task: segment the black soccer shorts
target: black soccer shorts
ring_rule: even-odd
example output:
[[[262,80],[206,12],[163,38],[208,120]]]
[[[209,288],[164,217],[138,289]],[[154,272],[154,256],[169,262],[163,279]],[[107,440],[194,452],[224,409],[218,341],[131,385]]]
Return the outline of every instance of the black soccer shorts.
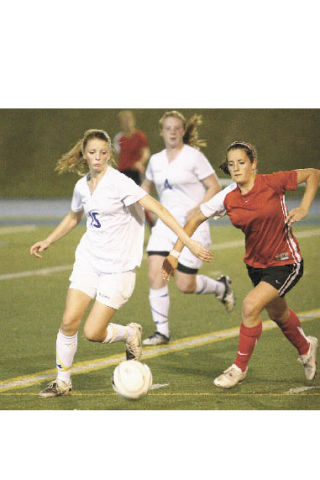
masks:
[[[303,275],[303,260],[299,263],[273,267],[261,268],[257,268],[247,265],[248,274],[254,286],[256,286],[262,281],[270,284],[279,291],[279,296],[282,297],[294,287]]]

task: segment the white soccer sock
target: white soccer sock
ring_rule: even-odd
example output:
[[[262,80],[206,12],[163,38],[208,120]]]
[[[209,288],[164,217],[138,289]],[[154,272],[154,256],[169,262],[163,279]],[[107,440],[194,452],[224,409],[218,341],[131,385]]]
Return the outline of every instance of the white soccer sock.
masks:
[[[105,339],[102,343],[112,343],[122,341],[126,341],[133,331],[132,327],[111,323],[107,326],[107,335]]]
[[[155,324],[157,331],[166,336],[169,337],[169,330],[168,317],[170,302],[169,294],[169,290],[167,285],[159,289],[149,289],[149,299],[153,320]]]
[[[77,350],[78,333],[72,336],[66,336],[59,330],[57,337],[56,344],[56,364],[58,372],[57,378],[65,382],[69,382],[71,375],[71,369],[73,362],[74,357]]]
[[[217,296],[223,295],[224,291],[225,291],[225,287],[223,283],[204,275],[197,275],[196,278],[196,288],[195,292],[198,294],[208,294],[213,293]]]

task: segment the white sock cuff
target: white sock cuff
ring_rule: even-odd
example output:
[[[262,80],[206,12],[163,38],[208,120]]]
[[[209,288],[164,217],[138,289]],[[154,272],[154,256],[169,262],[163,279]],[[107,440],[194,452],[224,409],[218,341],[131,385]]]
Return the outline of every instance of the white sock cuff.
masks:
[[[213,293],[217,296],[219,295],[223,295],[225,288],[225,287],[223,283],[205,275],[197,275],[196,278],[196,288],[195,292],[198,294],[209,294]]]
[[[106,337],[102,343],[111,343],[114,338],[115,338],[116,334],[114,325],[111,323],[109,323],[106,329],[107,334]]]
[[[169,294],[169,290],[168,285],[165,285],[165,286],[159,289],[154,289],[150,288],[149,292],[149,296],[150,298],[155,297],[163,297],[168,295]]]
[[[76,341],[77,341],[78,336],[78,332],[75,334],[71,336],[67,336],[62,333],[60,329],[59,329],[57,337],[58,338],[65,344],[70,344],[75,342]]]
[[[195,292],[198,293],[204,288],[204,276],[202,275],[196,275],[196,288]]]
[[[132,328],[128,326],[118,325],[120,324],[109,323],[106,330],[107,334],[106,337],[102,343],[112,343],[120,341],[125,341],[130,334],[132,330]]]

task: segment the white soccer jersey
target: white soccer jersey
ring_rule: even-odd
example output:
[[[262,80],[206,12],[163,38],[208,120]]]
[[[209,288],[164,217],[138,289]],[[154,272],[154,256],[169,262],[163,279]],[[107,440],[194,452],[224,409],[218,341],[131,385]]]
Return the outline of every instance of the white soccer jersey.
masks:
[[[114,273],[132,270],[141,263],[143,251],[144,231],[144,210],[137,202],[147,194],[132,180],[113,168],[109,166],[92,194],[89,189],[86,176],[82,178],[76,183],[71,204],[71,211],[78,212],[84,210],[87,220],[87,229],[76,250],[76,261],[88,262],[97,273]]]
[[[158,153],[151,156],[149,163],[146,170],[146,178],[154,183],[161,203],[181,222],[185,223],[185,217],[188,211],[200,203],[205,194],[206,190],[201,181],[215,172],[213,168],[203,153],[192,147],[185,144],[177,156],[173,161],[169,162],[165,149]]]
[[[183,227],[186,222],[186,216],[189,210],[190,210],[202,202],[206,189],[200,181],[215,173],[213,168],[205,156],[198,150],[188,145],[184,145],[178,155],[173,161],[169,162],[167,155],[166,150],[160,152],[151,156],[146,172],[146,178],[154,183],[161,203],[171,212]],[[159,218],[156,224],[153,228],[147,247],[147,251],[170,251],[176,241],[177,237]],[[209,226],[208,222],[203,222],[198,228],[192,237],[208,248],[211,242]],[[201,262],[184,248],[179,262],[192,268],[200,268]],[[193,259],[189,258],[190,254]]]

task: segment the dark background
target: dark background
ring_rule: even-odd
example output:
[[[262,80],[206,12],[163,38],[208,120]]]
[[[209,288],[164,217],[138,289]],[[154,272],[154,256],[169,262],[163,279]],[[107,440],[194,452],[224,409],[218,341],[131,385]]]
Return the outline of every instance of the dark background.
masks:
[[[0,185],[2,198],[18,197],[23,198],[71,197],[74,184],[78,177],[70,174],[59,176],[54,172],[56,160],[79,140],[86,129],[95,128],[106,130],[112,138],[119,130],[117,115],[120,109],[1,109],[0,114]],[[223,161],[226,147],[234,140],[245,140],[255,145],[258,152],[258,169],[260,173],[269,173],[273,171],[309,167],[320,168],[320,109],[178,109],[188,118],[196,112],[203,116],[203,124],[200,128],[200,138],[207,140],[207,146],[203,151],[215,168]],[[163,149],[163,142],[159,135],[158,122],[164,112],[173,108],[169,107],[165,109],[132,109],[136,117],[137,126],[147,134],[150,144],[151,152],[155,153]],[[219,170],[219,176],[223,177]]]

